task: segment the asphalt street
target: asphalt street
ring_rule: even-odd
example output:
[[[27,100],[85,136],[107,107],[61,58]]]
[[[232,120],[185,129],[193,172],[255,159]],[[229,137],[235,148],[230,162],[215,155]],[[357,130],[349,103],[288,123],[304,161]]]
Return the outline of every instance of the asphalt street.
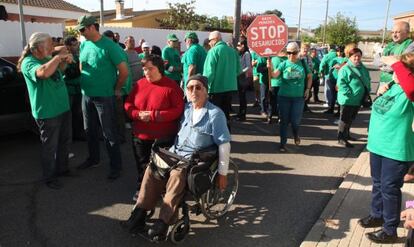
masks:
[[[300,146],[295,146],[290,138],[288,142],[288,153],[278,153],[279,126],[275,123],[269,125],[258,115],[258,108],[250,107],[247,122],[232,122],[232,145],[231,158],[239,165],[239,191],[232,209],[228,214],[218,220],[208,221],[202,216],[191,215],[191,233],[181,246],[299,246],[353,164],[365,146],[369,115],[369,111],[361,110],[351,130],[354,137],[358,138],[354,149],[346,149],[336,145],[336,135],[337,127],[334,123],[335,117],[321,113],[325,108],[320,104],[310,104],[313,113],[305,113],[300,132],[302,141]],[[132,237],[121,229],[118,222],[128,218],[132,205],[132,196],[136,188],[135,182],[137,174],[130,143],[122,144],[124,167],[121,178],[113,182],[107,182],[106,175],[109,169],[106,153],[102,152],[101,166],[80,172],[80,177],[63,179],[64,189],[56,191],[48,189],[38,181],[41,176],[40,155],[40,147],[38,137],[29,133],[0,137],[0,247],[29,246],[146,246],[153,245],[142,238]],[[87,157],[87,148],[85,142],[74,142],[71,149],[76,156],[70,160],[70,165],[73,169]],[[372,72],[373,81],[377,81],[378,72]],[[166,241],[162,246],[173,245]]]

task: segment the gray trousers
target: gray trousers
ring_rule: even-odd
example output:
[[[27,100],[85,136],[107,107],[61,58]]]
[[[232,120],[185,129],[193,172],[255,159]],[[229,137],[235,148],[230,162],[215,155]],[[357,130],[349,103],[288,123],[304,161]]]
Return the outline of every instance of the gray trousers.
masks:
[[[53,118],[45,119],[35,119],[40,132],[41,148],[41,160],[43,171],[43,177],[46,182],[56,180],[59,173],[62,173],[68,170],[68,157],[69,145],[71,141],[71,112],[67,111]]]

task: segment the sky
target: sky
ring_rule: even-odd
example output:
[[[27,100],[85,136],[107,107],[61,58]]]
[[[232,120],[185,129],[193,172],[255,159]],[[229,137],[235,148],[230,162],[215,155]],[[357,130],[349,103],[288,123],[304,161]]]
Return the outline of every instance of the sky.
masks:
[[[381,30],[384,26],[387,6],[390,1],[389,17],[387,29],[392,29],[392,17],[399,14],[409,11],[414,11],[414,0],[302,0],[301,28],[315,28],[324,23],[327,1],[329,1],[328,16],[333,17],[339,12],[348,17],[356,19],[359,30]],[[277,9],[281,11],[288,25],[293,27],[298,25],[300,0],[242,0],[242,12],[251,12],[260,13],[268,10]],[[235,0],[197,0],[195,4],[197,14],[206,14],[209,16],[234,16],[234,10]],[[171,0],[167,1],[161,0],[125,0],[125,8],[134,8],[134,10],[147,10],[168,8],[167,2],[173,3],[177,2],[184,3],[191,0]],[[96,11],[100,9],[100,0],[64,0],[90,11]],[[104,0],[104,9],[115,9],[115,0]]]

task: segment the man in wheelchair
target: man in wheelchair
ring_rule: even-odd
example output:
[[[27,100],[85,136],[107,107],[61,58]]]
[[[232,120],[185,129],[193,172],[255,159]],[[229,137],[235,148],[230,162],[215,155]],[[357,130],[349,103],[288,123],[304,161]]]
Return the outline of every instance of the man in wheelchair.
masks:
[[[208,82],[206,77],[199,75],[194,75],[189,78],[187,83],[186,94],[189,103],[186,104],[184,114],[181,121],[179,131],[174,146],[171,147],[169,151],[181,157],[189,159],[194,153],[209,147],[214,146],[218,146],[218,170],[217,185],[219,189],[224,190],[227,185],[227,176],[230,152],[230,136],[225,115],[219,108],[208,101]],[[144,232],[146,224],[145,223],[147,211],[154,209],[163,192],[165,192],[161,205],[159,218],[149,230],[147,233],[150,240],[156,240],[165,239],[168,232],[168,226],[174,223],[187,186],[187,176],[188,166],[182,166],[179,161],[178,165],[173,165],[166,176],[160,176],[153,164],[148,166],[145,172],[136,204],[128,220],[121,222],[121,225],[132,233]]]

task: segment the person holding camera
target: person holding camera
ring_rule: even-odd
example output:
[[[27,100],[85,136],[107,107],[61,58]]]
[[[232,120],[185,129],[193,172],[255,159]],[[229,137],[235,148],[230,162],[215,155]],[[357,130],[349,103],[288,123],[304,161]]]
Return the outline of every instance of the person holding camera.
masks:
[[[16,67],[22,72],[26,82],[33,116],[39,129],[42,146],[41,149],[41,158],[44,180],[47,186],[52,189],[58,189],[62,188],[62,184],[58,180],[58,176],[70,175],[71,173],[68,168],[68,150],[71,139],[70,132],[70,126],[71,118],[68,93],[62,74],[68,64],[73,63],[73,56],[63,47],[59,50],[55,56],[51,56],[54,50],[53,43],[51,36],[46,33],[37,32],[32,34],[27,45],[24,49]]]

